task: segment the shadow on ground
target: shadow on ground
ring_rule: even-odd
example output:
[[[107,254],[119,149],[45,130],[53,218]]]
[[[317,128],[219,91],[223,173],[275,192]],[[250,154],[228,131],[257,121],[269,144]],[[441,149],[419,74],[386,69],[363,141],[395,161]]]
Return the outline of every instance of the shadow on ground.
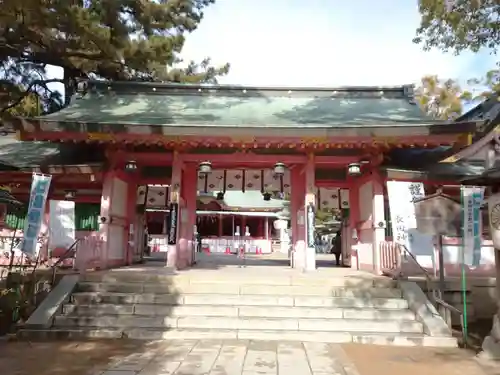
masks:
[[[5,342],[0,344],[0,361],[3,373],[21,375],[64,375],[68,374],[77,375],[87,375],[106,367],[110,361],[126,361],[127,357],[135,353],[144,353],[157,344],[132,341],[128,340],[100,340],[98,341],[59,342]]]

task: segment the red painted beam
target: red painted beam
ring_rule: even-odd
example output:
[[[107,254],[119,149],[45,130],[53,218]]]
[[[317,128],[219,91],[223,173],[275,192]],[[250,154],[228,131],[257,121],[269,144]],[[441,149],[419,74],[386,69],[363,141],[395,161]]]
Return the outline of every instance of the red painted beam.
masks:
[[[180,154],[180,157],[183,162],[192,162],[197,163],[205,161],[209,161],[214,164],[228,164],[233,163],[233,165],[252,165],[256,164],[272,166],[277,162],[288,164],[302,164],[307,162],[307,155],[264,155],[249,153],[235,153],[233,154]]]
[[[226,144],[231,147],[243,144],[250,146],[261,145],[272,147],[279,145],[283,147],[290,145],[304,145],[303,149],[307,149],[306,145],[320,145],[324,142],[335,144],[349,144],[353,146],[363,143],[370,145],[387,143],[392,144],[416,144],[449,145],[456,142],[460,133],[440,134],[420,134],[376,137],[370,136],[333,136],[307,139],[303,139],[304,136],[290,136],[272,137],[263,135],[251,136],[246,139],[237,139],[241,137],[217,136],[196,135],[170,136],[154,134],[144,134],[124,133],[120,134],[73,132],[58,132],[38,130],[33,132],[24,132],[21,140],[35,140],[77,142],[85,142],[115,144],[122,142],[128,144],[143,144],[165,146],[184,145],[188,147],[206,146],[221,147]]]
[[[100,203],[101,201],[101,197],[99,196],[77,195],[74,200],[75,202],[86,203]],[[15,197],[20,201],[25,203],[29,202],[29,195],[19,195]],[[59,194],[55,195],[52,195],[47,199],[52,200],[66,200],[66,199],[63,195]]]
[[[337,165],[346,166],[351,163],[360,162],[363,158],[364,157],[357,155],[359,156],[315,156],[314,159],[315,165],[325,167],[323,166],[330,165]]]
[[[127,152],[119,151],[111,155],[110,155],[114,162],[119,164],[123,164],[129,161],[134,161],[140,165],[149,165],[153,166],[162,165],[171,165],[173,160],[173,153],[146,152],[142,153],[138,152]]]
[[[179,153],[179,158],[184,162],[199,163],[203,161],[209,161],[215,164],[226,164],[251,165],[258,164],[271,166],[278,161],[287,164],[303,164],[307,162],[307,155],[267,155],[257,154],[250,152],[237,152],[232,154],[203,154]],[[132,160],[139,164],[156,165],[170,165],[173,160],[173,153],[128,153],[120,151],[113,155],[114,162],[123,163]],[[315,164],[345,165],[355,162],[359,162],[362,156],[315,156]]]

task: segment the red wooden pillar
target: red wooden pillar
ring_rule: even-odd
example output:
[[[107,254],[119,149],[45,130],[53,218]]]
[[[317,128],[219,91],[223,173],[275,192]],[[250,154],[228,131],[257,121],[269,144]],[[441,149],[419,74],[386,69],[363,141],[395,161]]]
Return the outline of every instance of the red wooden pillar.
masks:
[[[194,227],[196,220],[197,185],[197,165],[190,163],[185,163],[182,175],[181,192],[182,200],[182,206],[180,212],[180,218],[179,222],[180,226],[180,236],[177,249],[177,268],[182,269],[188,267],[194,261],[193,256],[193,243]]]
[[[219,238],[222,237],[223,233],[223,222],[224,216],[219,214],[218,219],[218,236]]]

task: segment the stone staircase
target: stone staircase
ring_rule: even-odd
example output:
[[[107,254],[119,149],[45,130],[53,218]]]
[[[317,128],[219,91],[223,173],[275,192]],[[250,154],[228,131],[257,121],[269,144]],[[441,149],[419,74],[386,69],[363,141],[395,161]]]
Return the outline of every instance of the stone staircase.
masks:
[[[426,325],[404,297],[399,283],[389,279],[355,275],[339,277],[326,277],[296,274],[260,277],[235,273],[218,275],[216,270],[200,274],[182,273],[178,275],[151,275],[139,272],[96,272],[82,276],[71,296],[54,317],[52,326],[48,328],[27,327],[19,333],[25,337],[105,338],[158,339],[234,339],[333,342],[349,342],[392,345],[456,346],[458,342],[448,334],[428,335]]]

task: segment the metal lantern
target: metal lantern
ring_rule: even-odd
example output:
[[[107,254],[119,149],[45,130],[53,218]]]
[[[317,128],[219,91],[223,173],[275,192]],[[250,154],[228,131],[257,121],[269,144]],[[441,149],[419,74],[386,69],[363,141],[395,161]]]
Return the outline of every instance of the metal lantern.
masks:
[[[361,169],[361,164],[359,163],[352,163],[348,165],[347,170],[349,176],[353,176],[354,177],[359,176],[362,174]]]
[[[76,191],[72,190],[66,190],[65,193],[65,199],[74,199],[76,195]]]
[[[211,173],[212,171],[212,166],[211,162],[207,161],[204,161],[199,164],[199,168],[198,169],[200,174],[205,175],[207,175]]]
[[[125,171],[130,173],[136,171],[138,167],[136,162],[131,160],[132,161],[127,161],[125,165]]]
[[[224,192],[218,192],[216,196],[216,200],[221,201],[225,200],[224,199]]]
[[[274,165],[274,174],[277,176],[282,176],[284,175],[287,168],[285,164],[280,162],[279,162]]]
[[[291,216],[291,213],[288,207],[286,206],[284,206],[281,211],[280,210],[277,214],[278,219],[283,220],[289,220]]]

